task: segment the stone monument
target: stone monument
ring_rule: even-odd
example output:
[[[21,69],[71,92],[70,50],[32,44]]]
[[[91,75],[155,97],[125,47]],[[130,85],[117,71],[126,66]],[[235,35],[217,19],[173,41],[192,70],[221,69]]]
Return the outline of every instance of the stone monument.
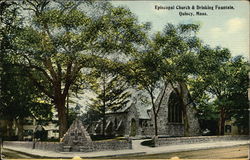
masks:
[[[82,123],[79,119],[76,119],[72,124],[68,130],[65,134],[62,140],[63,151],[65,152],[69,152],[71,151],[75,152],[79,151],[81,152],[92,151],[92,141],[88,133],[84,127]]]

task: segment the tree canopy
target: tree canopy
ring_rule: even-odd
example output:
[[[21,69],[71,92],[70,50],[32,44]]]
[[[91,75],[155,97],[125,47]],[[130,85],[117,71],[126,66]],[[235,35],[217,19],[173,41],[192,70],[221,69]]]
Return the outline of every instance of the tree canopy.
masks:
[[[65,100],[69,90],[79,77],[80,74],[84,74],[81,70],[84,68],[91,68],[100,62],[104,56],[111,55],[128,54],[133,53],[137,46],[141,44],[145,35],[146,25],[138,23],[136,17],[127,9],[120,7],[114,7],[107,2],[105,6],[104,5],[96,6],[91,3],[85,2],[79,4],[75,2],[39,1],[27,1],[20,6],[31,15],[30,19],[25,19],[23,24],[15,39],[15,43],[16,52],[12,54],[15,58],[13,60],[16,65],[23,68],[38,89],[51,98],[58,112],[60,128],[60,138],[67,131],[67,125],[65,105]],[[94,8],[103,6],[101,15],[94,15],[88,12],[89,8]]]

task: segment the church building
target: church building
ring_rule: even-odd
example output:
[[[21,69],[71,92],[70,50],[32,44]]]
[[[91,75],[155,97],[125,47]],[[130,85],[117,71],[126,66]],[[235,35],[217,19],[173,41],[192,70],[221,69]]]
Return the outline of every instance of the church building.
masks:
[[[107,121],[105,129],[106,135],[124,136],[137,137],[148,137],[154,135],[154,116],[151,103],[149,98],[146,93],[139,92],[131,102],[131,103],[115,112],[108,113],[106,117]],[[163,96],[158,115],[158,136],[184,136],[184,130],[183,115],[180,103],[177,95],[173,88],[172,88],[170,84],[166,87],[165,93],[163,89],[155,95],[157,97],[155,103],[157,107],[161,98],[163,94]],[[190,136],[200,135],[200,129],[198,121],[194,104],[190,103],[189,94],[185,85],[181,89],[180,85],[174,86],[179,90],[182,89],[184,96],[184,100],[187,105],[187,112],[189,127]],[[99,123],[95,124],[92,130],[92,134],[101,134],[102,126],[101,120]]]

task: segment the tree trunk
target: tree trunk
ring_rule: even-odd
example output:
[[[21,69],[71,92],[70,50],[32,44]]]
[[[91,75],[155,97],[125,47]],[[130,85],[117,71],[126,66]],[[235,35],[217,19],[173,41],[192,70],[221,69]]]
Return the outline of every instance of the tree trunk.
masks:
[[[155,132],[155,136],[158,136],[158,127],[157,120],[157,116],[158,115],[154,114],[154,118]]]
[[[8,120],[7,123],[7,128],[6,126],[7,130],[7,134],[6,132],[7,137],[9,137],[13,136],[13,128],[12,130],[13,124],[13,120]]]
[[[151,99],[152,107],[153,109],[154,123],[155,136],[158,136],[158,129],[157,120],[157,116],[158,112],[156,110],[154,99],[153,93],[154,92],[150,91],[149,92]],[[160,106],[161,105],[157,106],[160,107]]]
[[[220,118],[219,127],[220,135],[224,135],[225,120],[225,111],[224,107],[221,107],[220,112]]]
[[[102,113],[103,115],[103,123],[102,132],[102,136],[105,137],[105,133],[106,121],[106,76],[104,73],[103,82],[103,98],[104,96],[103,103]]]
[[[183,115],[184,131],[184,136],[190,136],[189,129],[190,128],[188,120],[187,111],[187,107],[189,99],[188,98],[186,103],[185,100],[185,95],[186,97],[188,96],[187,93],[184,92],[187,91],[187,87],[185,83],[179,83],[180,91],[177,90],[179,89],[175,89],[176,92],[179,98],[182,110]],[[172,87],[174,88],[174,86],[172,83]]]
[[[62,98],[54,102],[57,104],[55,104],[58,111],[59,128],[59,138],[63,138],[63,137],[67,130],[67,118],[66,114],[65,101],[65,97],[64,99]]]
[[[105,112],[103,115],[103,119],[102,124],[103,122],[102,132],[102,136],[105,137],[105,133],[106,121]]]
[[[183,95],[180,95],[179,98],[180,98],[180,102],[183,115],[184,130],[184,136],[190,136],[189,129],[190,128],[188,120],[187,111],[187,105],[185,104]]]
[[[17,122],[18,132],[18,140],[21,141],[23,140],[23,118],[21,118],[17,121],[15,122]]]
[[[69,94],[67,94],[67,98],[66,102],[67,100],[66,107],[66,118],[68,121],[69,117]],[[71,127],[69,125],[71,124],[67,124],[67,128]]]

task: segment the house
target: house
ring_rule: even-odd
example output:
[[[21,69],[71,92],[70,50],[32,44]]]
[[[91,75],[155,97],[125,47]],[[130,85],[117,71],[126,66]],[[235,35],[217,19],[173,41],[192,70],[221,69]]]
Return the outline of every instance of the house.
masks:
[[[23,128],[23,140],[31,140],[35,137],[33,137],[36,131],[37,132],[43,132],[45,136],[46,139],[58,139],[59,137],[59,126],[51,121],[46,124],[47,125],[39,125],[36,120],[37,119],[30,117],[28,117],[24,119]],[[16,129],[16,135],[18,131],[18,130],[17,126]]]
[[[246,133],[246,128],[245,128],[242,126],[235,124],[236,119],[232,118],[229,119],[225,121],[224,134],[227,135],[241,135],[245,133]]]
[[[109,112],[106,117],[107,123],[105,129],[106,135],[126,136],[139,137],[145,137],[154,135],[154,116],[149,97],[141,91],[137,92],[135,97],[131,103],[115,112]],[[169,84],[166,88],[165,93],[163,89],[156,94],[155,93],[156,99],[155,104],[158,105],[160,101],[160,97],[163,95],[162,103],[161,103],[158,116],[158,135],[167,136],[184,136],[184,130],[183,115],[179,100],[173,88]],[[187,110],[188,122],[190,127],[189,131],[191,136],[200,135],[200,129],[197,116],[196,118],[196,111],[193,103],[190,103],[189,94],[186,87],[175,86],[178,90],[182,89],[184,94],[185,100],[187,104]],[[101,134],[102,126],[101,121],[88,128],[91,134]]]
[[[18,135],[20,132],[21,129],[22,131],[22,136],[21,138],[28,141],[33,139],[35,134],[35,132],[40,131],[40,132],[42,131],[46,139],[58,139],[59,137],[59,126],[55,123],[52,121],[49,122],[45,125],[39,125],[34,117],[27,117],[23,119],[22,126],[17,126],[18,124],[14,121],[9,125],[7,124],[11,122],[9,121],[7,120],[0,120],[0,135],[4,137],[7,137],[17,139],[13,137],[18,137]]]

